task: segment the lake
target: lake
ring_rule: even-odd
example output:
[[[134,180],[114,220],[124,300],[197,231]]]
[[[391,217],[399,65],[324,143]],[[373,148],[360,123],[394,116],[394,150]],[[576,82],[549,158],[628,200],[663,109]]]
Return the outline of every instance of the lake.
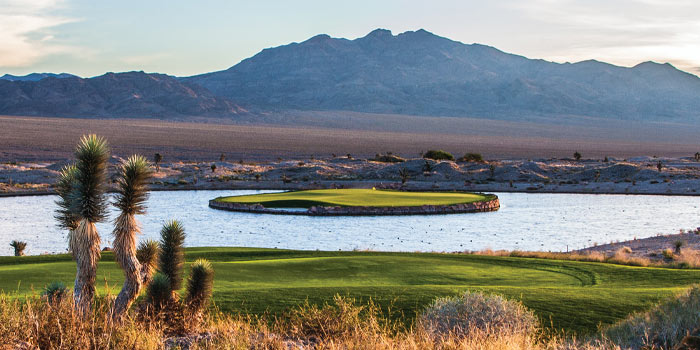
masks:
[[[563,194],[498,193],[502,207],[498,212],[421,216],[336,217],[317,217],[239,213],[215,210],[208,207],[208,201],[218,196],[252,194],[274,191],[160,191],[151,193],[148,203],[148,214],[137,217],[144,229],[140,238],[158,239],[160,228],[165,221],[175,219],[182,221],[187,232],[186,246],[235,246],[322,250],[432,251],[458,251],[488,249],[562,251],[581,248],[592,245],[672,233],[700,226],[700,197],[678,196]],[[54,218],[56,196],[0,197],[0,256],[13,254],[9,242],[14,239],[28,242],[27,254],[58,253],[67,250],[66,232],[57,228]],[[97,224],[105,246],[111,245],[111,222]]]

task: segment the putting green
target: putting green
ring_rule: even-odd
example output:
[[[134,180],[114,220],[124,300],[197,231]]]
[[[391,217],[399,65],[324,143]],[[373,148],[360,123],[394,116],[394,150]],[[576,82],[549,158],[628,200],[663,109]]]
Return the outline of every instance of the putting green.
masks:
[[[278,315],[307,301],[313,304],[329,303],[335,294],[356,298],[360,302],[372,300],[390,312],[391,317],[411,323],[417,313],[437,297],[459,294],[467,289],[501,294],[512,299],[520,300],[540,317],[544,325],[580,333],[593,333],[600,324],[610,324],[623,318],[632,312],[644,310],[700,280],[700,270],[687,270],[622,266],[609,264],[522,258],[448,254],[298,251],[250,248],[190,248],[185,251],[188,264],[199,258],[210,259],[215,270],[214,302],[222,311],[261,314],[268,312]],[[50,281],[60,281],[71,287],[75,274],[75,264],[67,254],[50,256],[0,257],[0,290],[15,296],[37,293]],[[100,262],[97,283],[99,294],[109,292],[116,296],[123,281],[123,273],[114,262],[113,253],[105,252]]]
[[[238,196],[220,197],[214,200],[220,202],[250,204],[261,204],[267,208],[309,208],[313,206],[332,206],[349,207],[356,206],[379,207],[409,207],[427,205],[450,205],[480,202],[494,199],[496,196],[462,192],[411,192],[384,190],[362,189],[328,189],[324,190],[310,190]]]

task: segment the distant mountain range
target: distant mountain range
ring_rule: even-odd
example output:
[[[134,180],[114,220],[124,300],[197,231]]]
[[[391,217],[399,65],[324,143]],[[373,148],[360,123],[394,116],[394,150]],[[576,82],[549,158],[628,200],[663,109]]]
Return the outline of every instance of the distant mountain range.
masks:
[[[0,80],[19,81],[38,81],[47,77],[62,78],[77,77],[71,74],[65,73],[58,73],[60,74],[52,73],[32,73],[27,75],[22,76],[18,76],[7,74],[0,76]]]
[[[394,35],[388,30],[377,29],[364,37],[353,40],[332,38],[327,35],[319,35],[302,42],[266,49],[226,70],[177,79],[166,75],[138,73],[112,73],[96,78],[47,78],[36,81],[0,81],[0,114],[127,116],[232,116],[248,110],[261,111],[297,110],[344,111],[417,115],[492,118],[514,120],[542,116],[564,118],[571,116],[601,117],[613,120],[700,122],[700,78],[665,64],[646,62],[629,69],[597,61],[561,64],[505,53],[492,47],[476,44],[467,45],[420,30]]]
[[[76,117],[120,117],[165,118],[203,116],[229,117],[246,111],[224,98],[216,97],[206,89],[196,85],[182,82],[171,76],[159,74],[148,74],[141,72],[128,72],[126,73],[110,73],[92,78],[67,77],[63,78],[49,77],[36,81],[18,81],[0,80],[0,114],[15,115],[59,116]]]

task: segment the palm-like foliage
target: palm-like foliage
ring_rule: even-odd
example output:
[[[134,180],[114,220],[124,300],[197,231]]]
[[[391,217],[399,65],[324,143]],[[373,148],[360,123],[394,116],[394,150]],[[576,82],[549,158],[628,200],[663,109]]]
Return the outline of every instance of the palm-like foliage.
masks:
[[[103,220],[106,215],[106,174],[109,151],[106,141],[102,138],[95,135],[82,136],[75,152],[76,160],[73,184],[66,198],[70,215],[75,215],[79,220],[77,227],[72,232],[69,245],[77,264],[76,280],[74,290],[74,298],[77,309],[85,315],[89,310],[94,297],[97,263],[100,257],[100,238],[95,223]]]
[[[17,256],[24,256],[24,250],[26,249],[27,243],[22,241],[13,240],[10,244],[10,245],[14,250],[14,255]]]
[[[109,149],[105,139],[94,135],[91,135],[82,137],[75,153],[77,161],[75,166],[77,167],[75,185],[70,194],[71,209],[81,217],[86,220],[93,223],[103,221],[106,215],[107,205],[105,194],[107,189],[106,180],[107,163],[109,158]]]
[[[116,219],[113,234],[115,238],[113,246],[115,257],[118,263],[125,273],[125,281],[122,289],[116,299],[114,314],[117,318],[124,314],[141,290],[144,280],[148,280],[153,270],[150,264],[143,266],[138,259],[136,245],[136,235],[141,231],[134,215],[145,213],[146,208],[145,203],[148,197],[147,185],[152,175],[152,169],[147,160],[142,156],[135,155],[122,162],[118,179],[116,199],[114,206],[121,211]]]
[[[190,311],[198,312],[206,306],[212,294],[214,271],[210,262],[204,259],[197,259],[191,266],[191,270],[186,289],[186,303],[193,309]]]
[[[184,250],[183,246],[185,238],[185,232],[183,227],[180,222],[173,220],[165,224],[161,231],[159,266],[160,272],[167,276],[170,281],[170,290],[175,291],[179,290],[182,284],[184,261]]]
[[[137,259],[142,266],[142,271],[148,271],[144,276],[145,278],[143,282],[145,284],[149,283],[153,273],[156,270],[158,262],[160,248],[158,242],[153,240],[148,240],[139,244],[136,254]]]
[[[153,306],[157,308],[161,308],[163,306],[169,301],[171,300],[172,291],[170,288],[171,282],[168,276],[161,273],[156,273],[148,287],[147,292],[148,299]]]
[[[63,168],[60,173],[59,178],[55,186],[56,192],[60,199],[56,203],[58,207],[55,217],[59,223],[59,227],[72,231],[76,229],[80,220],[80,216],[75,212],[73,210],[74,206],[71,202],[71,192],[77,185],[78,168],[74,165],[68,165]]]

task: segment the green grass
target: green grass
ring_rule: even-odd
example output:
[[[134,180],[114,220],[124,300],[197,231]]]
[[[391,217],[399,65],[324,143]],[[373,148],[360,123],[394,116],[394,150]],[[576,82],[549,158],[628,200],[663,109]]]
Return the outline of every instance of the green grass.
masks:
[[[279,314],[307,300],[312,303],[323,303],[331,300],[335,294],[354,297],[361,301],[374,300],[392,315],[409,321],[436,297],[456,294],[468,289],[497,293],[522,301],[540,317],[547,326],[582,333],[594,332],[599,324],[610,324],[635,311],[643,310],[700,280],[700,271],[626,266],[598,263],[487,256],[415,253],[343,252],[299,251],[247,248],[189,248],[186,254],[189,263],[199,258],[209,258],[215,270],[214,301],[224,311],[260,314],[267,312]],[[0,290],[15,295],[38,293],[50,281],[60,281],[71,287],[76,267],[67,254],[52,256],[0,257]],[[123,278],[110,253],[104,253],[98,273],[99,292],[104,293],[109,288],[114,295],[118,292]]]
[[[222,197],[216,198],[217,201],[250,204],[255,204],[259,203],[268,208],[308,208],[314,206],[362,206],[385,207],[433,205],[448,205],[477,202],[491,199],[495,196],[461,192],[408,192],[384,190],[362,189],[328,189],[326,190],[313,190],[273,193],[238,196]]]

